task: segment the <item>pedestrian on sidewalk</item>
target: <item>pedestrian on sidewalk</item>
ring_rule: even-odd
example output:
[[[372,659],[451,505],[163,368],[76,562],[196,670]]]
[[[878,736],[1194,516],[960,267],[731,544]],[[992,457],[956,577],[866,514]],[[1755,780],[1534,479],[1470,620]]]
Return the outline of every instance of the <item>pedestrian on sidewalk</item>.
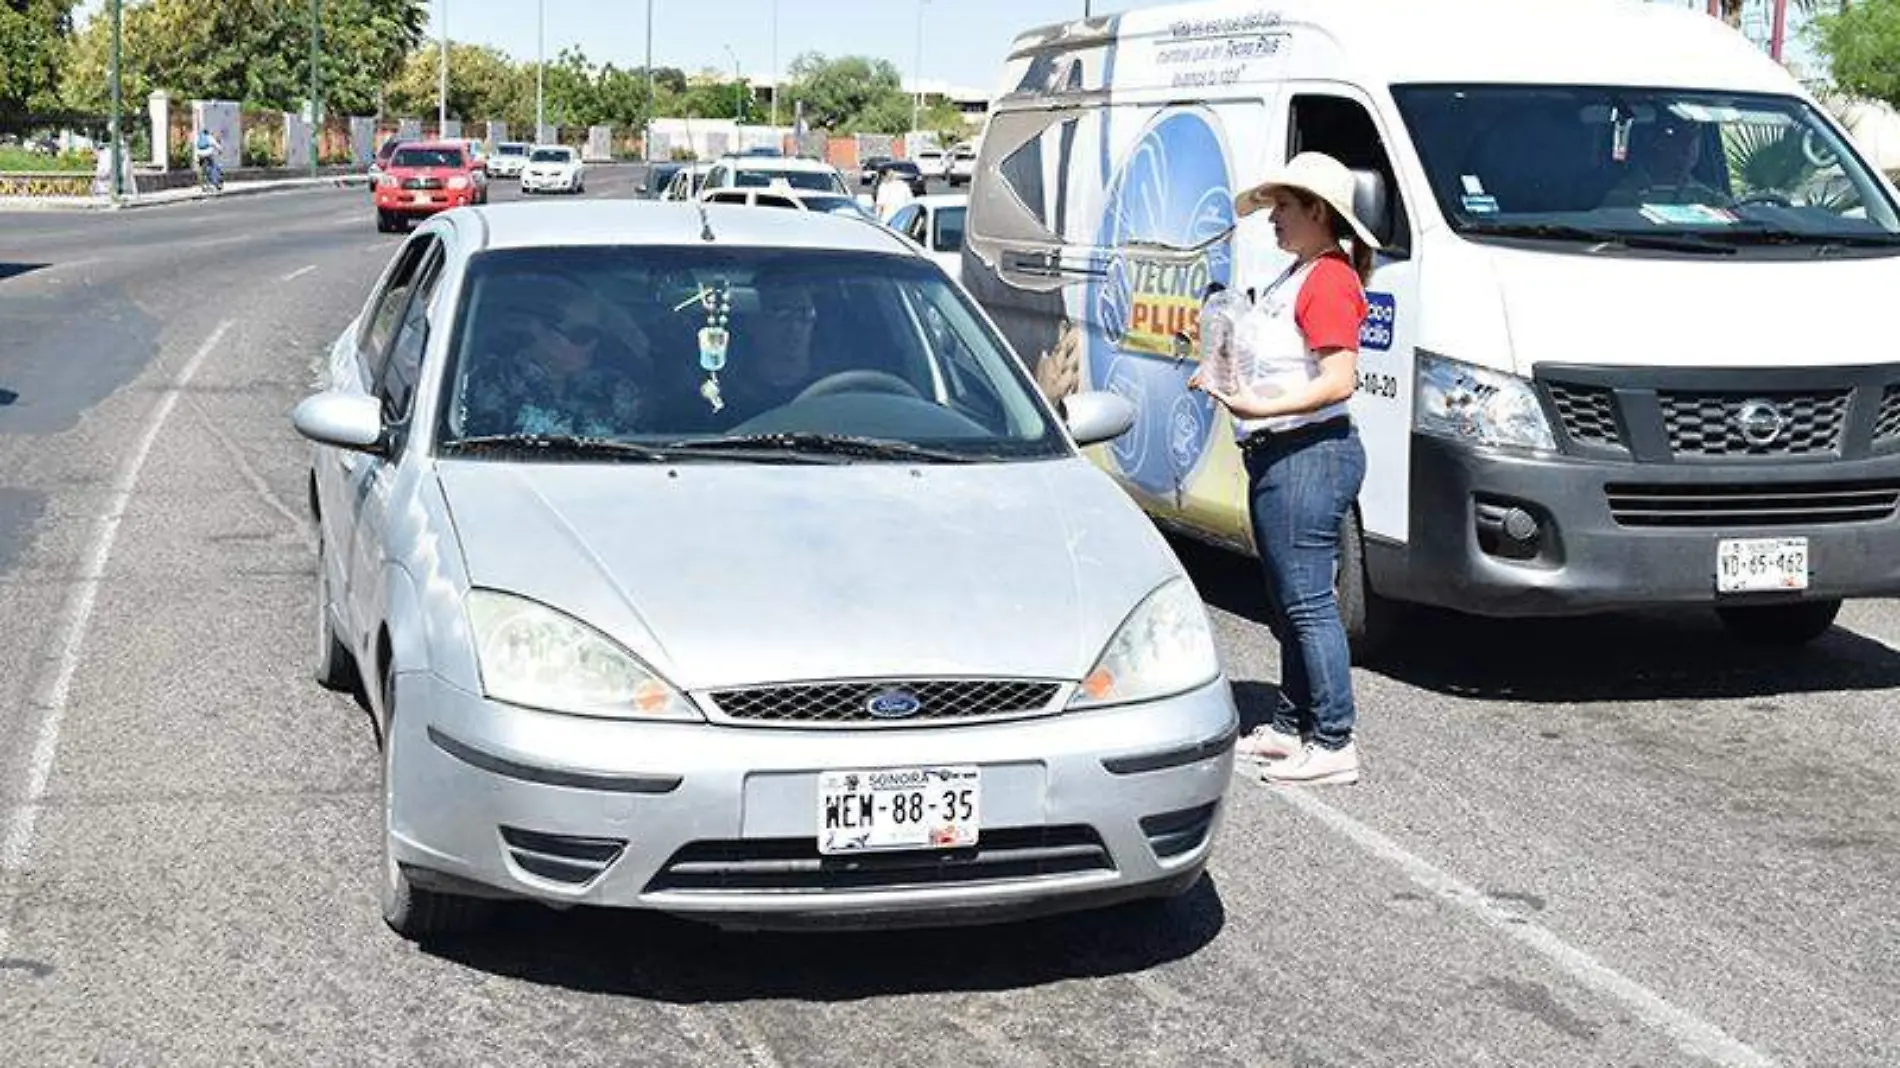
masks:
[[[882,171],[876,191],[875,205],[880,220],[887,222],[900,210],[914,200],[909,180],[894,168],[888,167]]]
[[[1370,278],[1375,237],[1353,212],[1354,178],[1342,163],[1321,153],[1300,153],[1269,179],[1235,198],[1239,217],[1267,209],[1279,248],[1295,256],[1292,264],[1235,317],[1233,343],[1238,353],[1238,380],[1230,392],[1198,372],[1188,384],[1209,394],[1232,414],[1248,477],[1251,523],[1268,590],[1269,626],[1281,647],[1281,699],[1272,719],[1239,741],[1237,756],[1262,762],[1261,777],[1269,782],[1311,784],[1358,782],[1359,764],[1349,645],[1333,588],[1342,521],[1354,505],[1365,476],[1366,456],[1346,404],[1356,388],[1359,332],[1368,310],[1364,287]]]

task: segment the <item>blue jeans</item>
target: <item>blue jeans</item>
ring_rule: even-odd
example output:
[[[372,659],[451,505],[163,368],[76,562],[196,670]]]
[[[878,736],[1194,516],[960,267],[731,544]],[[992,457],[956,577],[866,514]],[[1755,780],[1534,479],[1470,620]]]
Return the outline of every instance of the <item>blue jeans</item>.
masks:
[[[1301,428],[1284,438],[1272,438],[1245,451],[1252,528],[1265,573],[1269,610],[1268,625],[1281,647],[1282,699],[1274,715],[1274,727],[1285,734],[1299,734],[1305,726],[1313,743],[1332,750],[1350,742],[1357,715],[1350,672],[1350,650],[1334,591],[1341,523],[1354,503],[1366,474],[1366,455],[1355,428],[1348,424],[1316,429]]]

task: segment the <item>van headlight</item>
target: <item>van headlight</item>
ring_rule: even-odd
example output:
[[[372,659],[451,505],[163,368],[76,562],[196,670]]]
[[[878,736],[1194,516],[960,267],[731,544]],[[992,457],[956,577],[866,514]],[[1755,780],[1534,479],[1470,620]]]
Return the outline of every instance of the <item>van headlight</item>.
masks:
[[[1508,446],[1555,452],[1556,444],[1548,419],[1529,379],[1419,351],[1416,360],[1414,429],[1436,436],[1488,446]]]
[[[513,595],[480,589],[469,592],[466,604],[475,640],[483,693],[492,700],[555,712],[612,718],[702,721],[703,717],[679,691],[606,636],[571,617],[533,601]]]
[[[1158,588],[1141,603],[1123,623],[1068,704],[1072,708],[1102,707],[1158,699],[1193,690],[1218,678],[1220,666],[1206,611],[1194,587],[1184,578],[1175,578]]]

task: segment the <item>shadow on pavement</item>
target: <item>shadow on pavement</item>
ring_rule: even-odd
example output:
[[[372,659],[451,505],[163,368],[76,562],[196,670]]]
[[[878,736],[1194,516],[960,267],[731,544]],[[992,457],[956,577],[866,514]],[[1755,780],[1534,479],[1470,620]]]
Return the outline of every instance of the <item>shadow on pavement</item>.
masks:
[[[21,263],[0,261],[0,281],[42,269],[50,265],[45,263]]]
[[[428,944],[427,952],[486,972],[559,988],[684,1004],[727,1003],[779,998],[835,1002],[914,993],[1016,990],[1069,980],[1138,972],[1190,956],[1211,942],[1224,926],[1225,912],[1212,876],[1207,874],[1186,893],[1169,901],[1142,902],[1089,912],[994,926],[882,932],[798,933],[725,932],[697,923],[654,914],[606,909],[551,910],[535,904],[509,904],[480,935]]]
[[[1747,644],[1730,635],[1709,610],[1689,609],[1554,619],[1489,619],[1434,609],[1411,608],[1389,651],[1365,669],[1420,689],[1451,696],[1538,703],[1568,703],[1741,698],[1780,694],[1900,688],[1900,652],[1838,626],[1806,648],[1776,649]],[[1174,546],[1207,604],[1265,626],[1265,604],[1258,562],[1236,554],[1171,537]]]
[[[0,388],[0,407],[10,406],[17,401],[19,397],[18,393],[4,388]]]

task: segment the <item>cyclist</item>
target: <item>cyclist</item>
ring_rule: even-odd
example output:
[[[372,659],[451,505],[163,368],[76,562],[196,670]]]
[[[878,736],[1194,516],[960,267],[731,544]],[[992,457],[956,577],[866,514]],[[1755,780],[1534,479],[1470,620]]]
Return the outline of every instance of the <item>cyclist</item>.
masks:
[[[221,141],[207,128],[199,131],[194,147],[194,158],[199,175],[200,187],[221,190],[222,186],[222,173],[219,158],[223,149]]]

